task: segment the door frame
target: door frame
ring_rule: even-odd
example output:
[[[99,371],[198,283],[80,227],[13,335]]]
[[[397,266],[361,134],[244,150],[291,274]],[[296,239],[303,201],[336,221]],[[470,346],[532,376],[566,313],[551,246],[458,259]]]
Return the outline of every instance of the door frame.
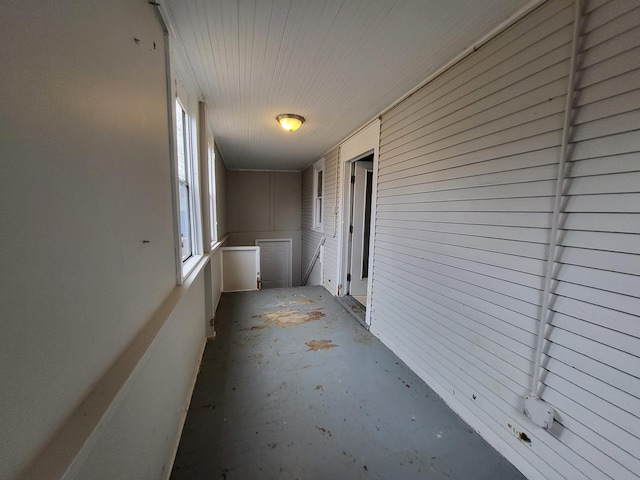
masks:
[[[350,269],[349,246],[349,229],[351,206],[351,195],[350,180],[351,164],[373,153],[373,177],[371,211],[371,223],[369,249],[369,273],[367,289],[366,324],[371,325],[372,288],[374,279],[374,271],[373,266],[375,254],[374,247],[376,220],[379,146],[380,140],[380,119],[377,119],[341,144],[339,148],[339,172],[341,177],[340,186],[340,220],[338,224],[338,248],[337,263],[338,281],[337,295],[342,296],[346,295],[347,275]]]
[[[351,166],[351,175],[355,177],[355,183],[349,183],[353,194],[350,194],[351,204],[350,220],[349,224],[353,227],[353,232],[349,231],[349,249],[348,253],[349,257],[348,265],[351,276],[347,293],[354,297],[354,287],[357,291],[364,282],[368,288],[369,278],[362,278],[363,255],[365,246],[364,238],[367,201],[367,188],[370,182],[371,192],[371,196],[368,200],[369,214],[371,214],[373,191],[373,178],[369,183],[368,178],[368,173],[373,173],[373,161],[364,161],[368,158],[372,158],[372,153],[360,160],[350,162]],[[370,241],[370,224],[368,241]],[[362,166],[363,162],[367,163],[367,166]],[[357,295],[362,295],[363,293],[357,292]],[[363,291],[366,296],[366,287]],[[367,260],[367,273],[368,271],[368,262]]]
[[[261,242],[288,242],[289,246],[289,254],[288,259],[289,257],[288,280],[288,287],[292,287],[293,271],[293,238],[269,238],[267,239],[255,239],[255,245],[259,247]],[[261,279],[262,277],[262,270],[260,265],[261,273]]]

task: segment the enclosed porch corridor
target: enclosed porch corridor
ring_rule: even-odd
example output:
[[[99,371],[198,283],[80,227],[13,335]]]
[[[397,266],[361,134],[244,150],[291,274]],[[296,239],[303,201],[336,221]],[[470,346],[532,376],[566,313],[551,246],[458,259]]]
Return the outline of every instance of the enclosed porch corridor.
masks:
[[[507,480],[524,478],[520,473],[442,402],[440,398],[375,337],[367,331],[322,286],[223,294],[216,315],[217,338],[206,347],[172,473],[171,479],[374,479],[424,479]]]

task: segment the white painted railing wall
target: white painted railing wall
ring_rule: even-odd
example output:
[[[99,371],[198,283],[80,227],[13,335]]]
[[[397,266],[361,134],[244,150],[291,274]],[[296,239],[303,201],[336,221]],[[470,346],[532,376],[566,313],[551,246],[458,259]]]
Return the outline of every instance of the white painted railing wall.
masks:
[[[441,395],[456,411],[531,479],[638,479],[640,474],[640,318],[640,142],[640,5],[632,1],[591,1],[586,4],[580,52],[576,102],[554,277],[551,324],[547,332],[540,396],[557,410],[557,423],[549,432],[534,425],[522,413],[532,374],[537,320],[541,303],[545,255],[548,248],[568,80],[575,3],[566,0],[549,1],[435,79],[382,116],[371,329]]]

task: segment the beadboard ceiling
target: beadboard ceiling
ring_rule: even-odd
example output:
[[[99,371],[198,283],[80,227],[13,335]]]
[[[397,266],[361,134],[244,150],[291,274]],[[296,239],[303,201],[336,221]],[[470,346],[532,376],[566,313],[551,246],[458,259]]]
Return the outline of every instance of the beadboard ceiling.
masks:
[[[528,0],[164,0],[160,8],[176,39],[174,46],[186,81],[207,102],[209,125],[227,168],[237,169],[301,170],[424,80],[435,71],[526,5]],[[305,116],[306,122],[297,132],[289,133],[281,129],[274,118],[280,113],[293,113]]]

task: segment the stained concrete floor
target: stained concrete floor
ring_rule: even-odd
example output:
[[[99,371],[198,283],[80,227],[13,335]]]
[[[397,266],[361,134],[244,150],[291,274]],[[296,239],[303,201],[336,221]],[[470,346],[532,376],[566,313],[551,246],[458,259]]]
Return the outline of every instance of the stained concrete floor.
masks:
[[[217,338],[207,345],[171,476],[172,480],[193,479],[403,479],[523,480],[523,476],[442,402],[439,397],[375,337],[367,331],[322,287],[302,287],[293,289],[277,289],[223,295],[216,316]]]

